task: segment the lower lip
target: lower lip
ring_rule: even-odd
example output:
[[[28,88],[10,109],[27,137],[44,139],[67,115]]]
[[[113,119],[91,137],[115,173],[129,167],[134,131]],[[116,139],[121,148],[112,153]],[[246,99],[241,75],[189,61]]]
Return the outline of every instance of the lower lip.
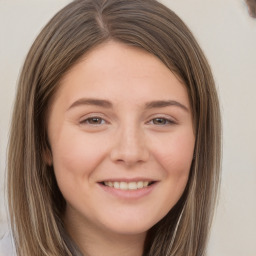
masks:
[[[116,197],[126,199],[139,199],[144,197],[150,194],[157,184],[157,182],[154,182],[156,183],[150,185],[150,186],[139,189],[133,190],[125,190],[117,189],[113,187],[106,186],[100,183],[99,182],[99,186],[103,189],[103,191],[108,193]]]

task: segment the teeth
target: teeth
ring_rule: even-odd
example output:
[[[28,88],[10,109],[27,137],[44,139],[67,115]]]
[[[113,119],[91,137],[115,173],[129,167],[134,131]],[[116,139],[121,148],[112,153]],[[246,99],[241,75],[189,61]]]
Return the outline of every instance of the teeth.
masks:
[[[143,181],[139,181],[138,183],[137,181],[137,186],[138,190],[139,188],[143,188],[144,186],[144,182]],[[145,185],[145,187],[146,187],[146,186]]]
[[[137,188],[137,183],[135,182],[132,182],[128,183],[128,189],[131,190],[136,190]]]
[[[143,184],[144,187],[147,187],[149,183],[150,182],[144,181]]]
[[[127,190],[128,188],[128,183],[124,182],[120,182],[120,189],[123,190]]]
[[[124,190],[134,190],[143,188],[148,186],[149,184],[149,182],[147,181],[131,182],[113,182],[107,181],[103,183],[105,184],[104,185],[109,187],[113,187],[117,189]]]
[[[106,182],[109,184],[104,184],[111,187],[114,186],[114,188],[119,189],[120,187],[120,183],[118,182],[110,183],[112,182]]]

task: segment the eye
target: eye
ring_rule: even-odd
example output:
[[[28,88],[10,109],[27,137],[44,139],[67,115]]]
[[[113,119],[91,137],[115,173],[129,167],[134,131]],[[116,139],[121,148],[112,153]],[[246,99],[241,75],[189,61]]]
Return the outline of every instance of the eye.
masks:
[[[106,122],[103,118],[99,117],[91,117],[87,118],[81,121],[80,124],[96,125],[101,125],[106,123]]]
[[[155,118],[150,121],[151,124],[161,126],[174,124],[175,122],[169,119],[165,118],[157,117],[159,118]]]

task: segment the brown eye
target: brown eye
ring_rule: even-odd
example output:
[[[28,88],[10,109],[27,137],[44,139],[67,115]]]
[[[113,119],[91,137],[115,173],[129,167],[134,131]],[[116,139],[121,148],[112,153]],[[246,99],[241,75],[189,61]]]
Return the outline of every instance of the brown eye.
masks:
[[[101,125],[106,123],[105,120],[99,117],[91,117],[89,118],[88,118],[82,121],[81,124],[97,125]]]

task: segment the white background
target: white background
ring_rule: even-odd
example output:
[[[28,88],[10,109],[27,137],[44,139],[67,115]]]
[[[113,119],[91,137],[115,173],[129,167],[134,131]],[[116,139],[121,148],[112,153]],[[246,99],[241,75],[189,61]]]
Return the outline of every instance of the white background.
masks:
[[[256,20],[249,17],[245,3],[241,0],[163,0],[163,2],[176,12],[190,27],[206,54],[212,67],[220,97],[223,119],[223,165],[222,186],[219,204],[212,231],[209,247],[209,256],[256,256],[256,113]],[[70,1],[66,0],[0,0],[0,238],[8,228],[4,199],[4,178],[6,159],[6,149],[8,141],[8,133],[17,80],[24,59],[29,48],[36,36],[49,19],[62,7]]]

